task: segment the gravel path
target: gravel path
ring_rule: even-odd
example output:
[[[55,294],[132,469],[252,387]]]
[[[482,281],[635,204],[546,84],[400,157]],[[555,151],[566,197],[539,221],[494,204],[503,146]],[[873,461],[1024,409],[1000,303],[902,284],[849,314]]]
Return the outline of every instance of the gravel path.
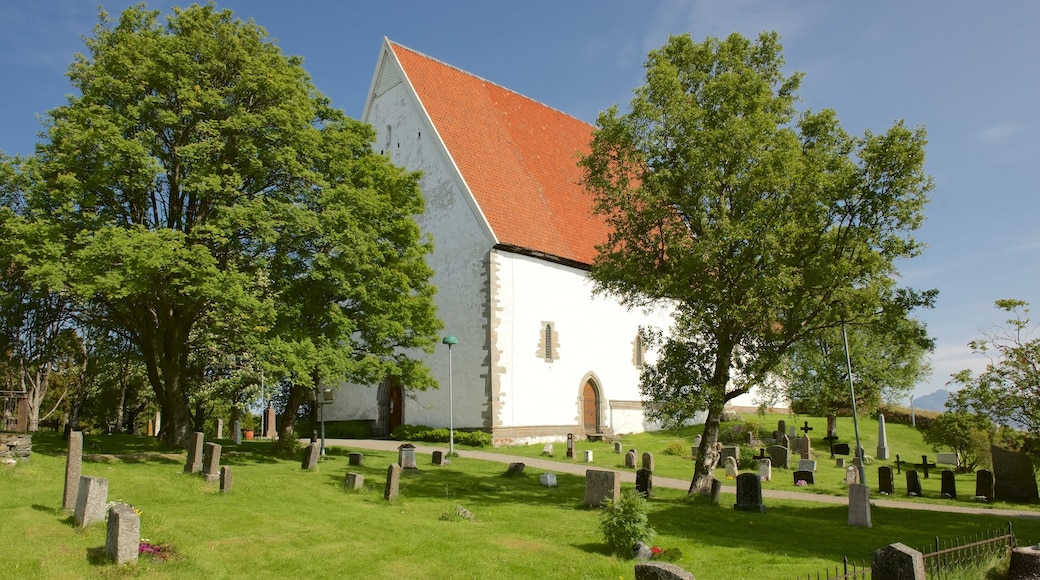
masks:
[[[925,511],[932,511],[999,516],[1013,518],[1040,518],[1040,512],[984,507],[973,507],[949,504],[931,504],[875,498],[870,499],[873,506],[879,507]],[[588,466],[584,464],[518,456],[473,450],[456,450],[461,457],[504,463],[522,462],[526,465],[548,471],[584,476]],[[848,504],[847,497],[764,489],[762,497],[833,504]],[[326,446],[389,451],[396,451],[401,442],[389,440],[326,439]],[[654,476],[653,486],[685,490],[689,490],[690,480]],[[415,450],[420,453],[431,453],[438,450],[447,453],[447,447],[439,446],[417,445]],[[624,483],[635,483],[635,472],[618,470]],[[722,493],[735,494],[735,487],[723,485]],[[302,440],[306,445],[309,440]]]

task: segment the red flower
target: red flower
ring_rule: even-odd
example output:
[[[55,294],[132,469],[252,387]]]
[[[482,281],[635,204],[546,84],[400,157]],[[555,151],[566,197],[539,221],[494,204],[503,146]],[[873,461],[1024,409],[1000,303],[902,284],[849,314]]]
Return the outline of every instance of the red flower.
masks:
[[[663,550],[656,546],[655,546],[651,548],[652,555],[656,555],[660,554],[664,551]]]

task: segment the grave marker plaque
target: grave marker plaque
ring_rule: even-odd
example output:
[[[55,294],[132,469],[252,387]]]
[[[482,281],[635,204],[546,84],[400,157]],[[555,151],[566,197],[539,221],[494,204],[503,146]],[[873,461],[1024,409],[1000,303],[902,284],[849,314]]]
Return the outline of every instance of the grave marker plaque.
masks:
[[[317,467],[320,455],[320,446],[316,443],[310,443],[305,449],[301,465],[301,469],[306,470],[311,470]]]
[[[788,469],[789,465],[788,454],[789,456],[788,448],[780,445],[773,445],[766,448],[766,451],[770,457],[773,465],[779,468]]]
[[[956,482],[954,472],[950,470],[943,470],[941,473],[941,496],[950,499],[956,499],[957,495],[956,488]]]
[[[589,506],[601,506],[605,500],[614,500],[620,497],[620,473],[612,471],[589,469],[586,474],[585,504]]]
[[[798,485],[798,482],[801,481],[808,485],[814,485],[814,472],[801,470],[797,470],[793,472],[793,478],[795,485]]]
[[[908,470],[905,474],[906,479],[907,493],[910,496],[922,496],[922,489],[918,475],[917,470]]]
[[[892,468],[888,466],[882,466],[878,468],[878,476],[879,482],[878,484],[879,492],[887,494],[894,494],[894,478]]]
[[[734,508],[738,510],[765,512],[766,508],[762,502],[762,496],[761,481],[757,475],[753,473],[744,473],[737,476],[736,481],[736,501]]]
[[[359,452],[351,452],[348,456],[348,464],[351,466],[361,466],[363,463],[363,454]]]
[[[758,472],[760,480],[765,481],[771,481],[771,459],[767,457],[759,460],[759,470]]]
[[[976,472],[976,480],[975,495],[979,497],[985,497],[987,501],[992,501],[994,497],[994,479],[992,471],[982,469]]]

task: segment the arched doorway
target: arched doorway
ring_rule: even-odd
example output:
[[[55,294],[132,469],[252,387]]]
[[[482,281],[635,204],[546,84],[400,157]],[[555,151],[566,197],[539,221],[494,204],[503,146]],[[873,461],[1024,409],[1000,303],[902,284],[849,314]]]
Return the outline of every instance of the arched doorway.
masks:
[[[582,395],[582,411],[584,429],[587,434],[595,434],[599,432],[600,418],[600,409],[599,390],[591,377],[584,383]]]
[[[404,400],[403,389],[399,381],[392,377],[388,377],[380,386],[377,394],[378,408],[378,418],[373,430],[373,435],[380,436],[389,436],[396,427],[404,424]]]

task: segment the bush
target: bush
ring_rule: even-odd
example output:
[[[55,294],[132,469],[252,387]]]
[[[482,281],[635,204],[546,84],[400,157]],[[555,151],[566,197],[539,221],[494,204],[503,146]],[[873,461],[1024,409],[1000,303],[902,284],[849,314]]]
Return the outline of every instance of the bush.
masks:
[[[325,422],[325,432],[327,438],[342,439],[367,439],[372,437],[372,426],[370,421],[358,421],[345,421]]]
[[[404,441],[420,441],[434,443],[449,443],[450,429],[442,428],[435,428],[419,425],[401,425],[393,430],[391,435],[394,439]],[[456,430],[454,434],[454,441],[459,444],[480,447],[490,446],[492,442],[491,434],[480,431],[462,431]]]
[[[664,448],[662,452],[663,454],[687,458],[691,457],[690,449],[686,442],[682,441],[674,441]]]
[[[601,526],[605,540],[616,555],[624,557],[632,557],[632,546],[636,543],[641,541],[649,543],[655,534],[648,522],[648,515],[649,507],[647,502],[637,491],[630,489],[625,489],[620,497],[615,500],[605,502],[601,520]]]
[[[739,469],[746,470],[758,470],[758,460],[753,449],[749,446],[746,445],[739,447],[739,454],[738,463]]]

